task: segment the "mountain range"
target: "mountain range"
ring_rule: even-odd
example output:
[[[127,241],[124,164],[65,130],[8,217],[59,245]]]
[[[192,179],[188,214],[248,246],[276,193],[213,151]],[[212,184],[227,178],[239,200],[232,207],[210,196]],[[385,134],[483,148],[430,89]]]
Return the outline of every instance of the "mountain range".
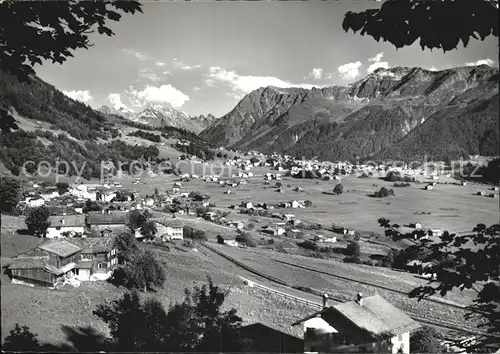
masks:
[[[210,125],[216,118],[210,114],[206,116],[202,115],[198,116],[190,116],[184,112],[165,106],[158,104],[149,104],[141,111],[137,113],[123,106],[117,106],[111,107],[104,105],[99,109],[100,112],[108,115],[112,114],[121,116],[132,121],[158,128],[170,126],[171,127],[179,128],[193,132],[197,134]]]
[[[276,152],[309,158],[314,157],[327,160],[382,158],[422,159],[425,155],[429,160],[466,157],[474,154],[499,155],[498,121],[499,117],[498,69],[482,65],[456,68],[440,71],[431,71],[420,68],[397,67],[389,69],[379,68],[364,78],[347,86],[336,86],[312,89],[267,87],[258,89],[245,96],[229,113],[218,119],[200,133],[200,137],[217,146],[223,146],[235,149],[250,149],[268,153]]]

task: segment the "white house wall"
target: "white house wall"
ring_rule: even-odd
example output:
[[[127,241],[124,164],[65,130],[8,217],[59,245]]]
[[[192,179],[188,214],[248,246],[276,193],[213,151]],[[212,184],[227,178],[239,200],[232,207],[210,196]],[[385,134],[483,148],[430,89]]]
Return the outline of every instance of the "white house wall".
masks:
[[[68,227],[64,226],[58,227],[59,229],[55,227],[49,227],[47,230],[46,234],[46,238],[60,238],[65,236],[62,236],[62,233],[67,232],[71,232],[83,234],[85,230],[83,226],[75,227],[68,226]]]

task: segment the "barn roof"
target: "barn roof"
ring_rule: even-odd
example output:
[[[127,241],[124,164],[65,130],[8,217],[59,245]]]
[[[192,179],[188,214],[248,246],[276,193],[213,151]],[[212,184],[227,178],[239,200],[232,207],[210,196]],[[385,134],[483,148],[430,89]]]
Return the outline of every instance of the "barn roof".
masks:
[[[344,302],[327,308],[291,325],[296,325],[316,316],[334,312],[339,314],[346,318],[355,325],[373,334],[378,335],[385,333],[390,333],[397,335],[417,329],[421,326],[402,311],[391,304],[379,295],[362,298],[362,305],[355,301]],[[328,321],[328,316],[323,317]]]
[[[39,269],[43,269],[53,274],[58,275],[62,274],[63,272],[57,268],[47,263],[48,257],[18,257],[10,259],[9,262],[8,268],[12,270],[18,270]]]
[[[82,249],[82,253],[98,253],[107,252],[111,251],[114,247],[115,237],[109,236],[104,237],[96,237],[76,238],[72,238],[68,240],[70,242],[76,245]]]
[[[96,213],[90,213],[89,211],[87,218],[87,223],[90,225],[104,225],[117,224],[121,224],[126,225],[129,221],[129,212],[111,212],[108,214],[104,214],[100,212]]]
[[[59,215],[49,216],[49,222],[51,223],[50,227],[58,227],[62,226],[67,227],[84,227],[85,225],[86,215],[77,214],[75,215]]]
[[[76,245],[75,244],[65,240],[50,240],[52,241],[47,241],[39,245],[38,244],[38,248],[57,255],[64,258],[81,251],[81,248]]]

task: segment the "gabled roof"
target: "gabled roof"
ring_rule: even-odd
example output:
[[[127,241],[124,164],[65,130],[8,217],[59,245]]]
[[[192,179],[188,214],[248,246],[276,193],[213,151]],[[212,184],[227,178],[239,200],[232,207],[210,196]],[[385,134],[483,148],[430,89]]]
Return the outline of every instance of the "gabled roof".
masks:
[[[151,220],[160,224],[167,227],[176,228],[180,228],[184,227],[184,225],[181,221],[174,218],[153,218],[155,219],[151,219]]]
[[[49,216],[50,227],[57,227],[61,226],[68,227],[84,227],[85,225],[86,215],[77,214],[75,215],[59,215]]]
[[[117,224],[121,224],[126,225],[129,221],[129,212],[111,212],[108,214],[99,212],[97,213],[90,213],[89,211],[87,218],[87,223],[90,225],[102,225]]]
[[[115,237],[109,236],[105,237],[96,237],[76,238],[72,238],[67,240],[76,245],[82,249],[82,253],[100,253],[107,252],[111,251],[114,247]]]
[[[398,335],[408,331],[412,331],[420,327],[420,325],[399,309],[388,302],[380,295],[375,295],[362,299],[362,307],[357,301],[351,301],[331,306],[291,325],[293,326],[297,325],[309,319],[319,315],[328,320],[328,313],[336,313],[346,318],[356,326],[373,334],[378,335],[390,332],[394,335]]]
[[[72,255],[76,253],[81,251],[81,248],[76,245],[75,244],[65,240],[51,240],[43,243],[37,246],[37,248],[44,250],[50,253],[52,253],[64,258]]]

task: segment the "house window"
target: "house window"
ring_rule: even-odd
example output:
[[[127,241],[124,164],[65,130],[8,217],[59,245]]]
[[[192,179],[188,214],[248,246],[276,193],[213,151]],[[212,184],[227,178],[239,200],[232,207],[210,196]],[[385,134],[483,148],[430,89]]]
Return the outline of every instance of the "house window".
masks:
[[[54,227],[57,229],[55,230],[61,230],[61,226]]]
[[[104,264],[102,263],[98,263],[97,266],[98,269],[103,269],[104,268]]]
[[[398,341],[402,341],[403,340],[402,335],[403,334],[399,334],[397,338]]]

